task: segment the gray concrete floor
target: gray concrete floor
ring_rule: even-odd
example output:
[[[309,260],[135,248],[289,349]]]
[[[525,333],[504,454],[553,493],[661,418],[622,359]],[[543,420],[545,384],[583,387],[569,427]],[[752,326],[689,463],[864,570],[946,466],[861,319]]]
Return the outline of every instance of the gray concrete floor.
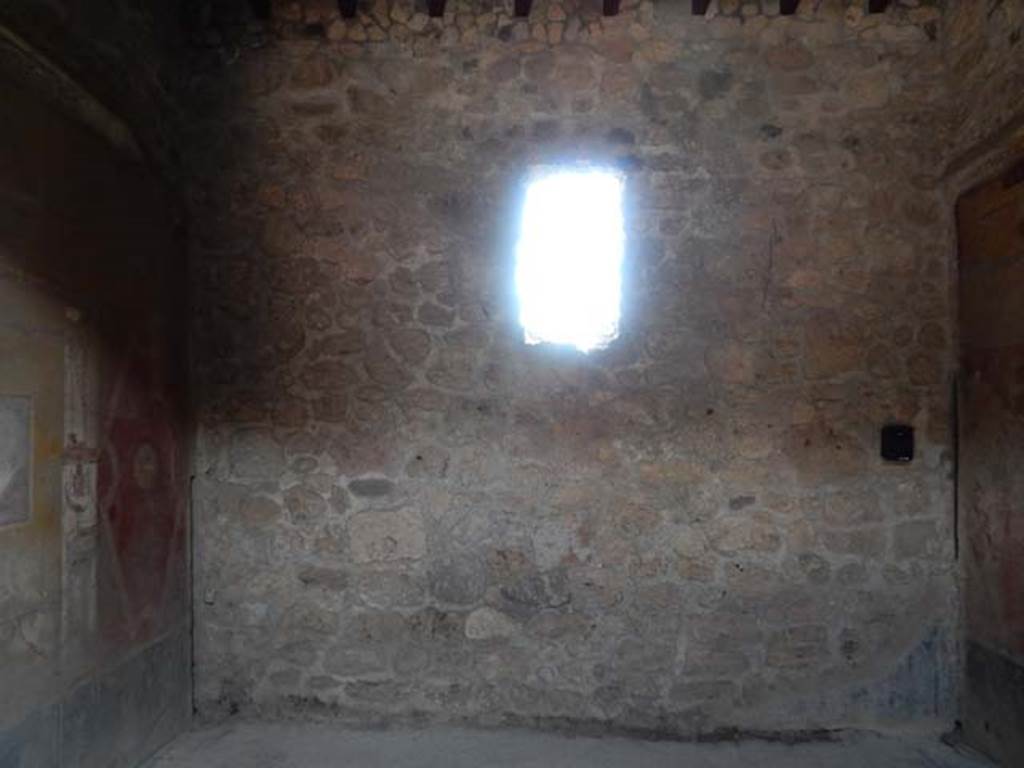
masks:
[[[313,723],[238,723],[190,732],[171,743],[153,758],[146,768],[420,768],[740,768],[993,768],[981,758],[957,752],[934,740],[921,737],[852,732],[839,741],[789,745],[760,741],[703,744],[606,738],[573,737],[522,730],[484,731],[445,727],[364,731]]]

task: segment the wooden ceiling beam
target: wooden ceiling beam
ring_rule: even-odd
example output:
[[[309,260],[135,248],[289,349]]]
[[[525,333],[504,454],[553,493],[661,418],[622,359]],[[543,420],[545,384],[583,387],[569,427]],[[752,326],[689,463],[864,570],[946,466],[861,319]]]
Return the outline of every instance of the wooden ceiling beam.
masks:
[[[270,0],[249,0],[249,4],[255,18],[261,20],[269,20],[271,16],[271,4]]]
[[[606,16],[618,16],[620,9],[620,0],[604,0],[603,5],[603,14]]]
[[[524,17],[529,16],[532,4],[532,0],[515,0],[514,9],[514,15],[518,17]]]
[[[693,15],[705,15],[710,4],[710,0],[692,0],[692,11]]]
[[[889,0],[868,0],[867,5],[867,13],[884,13],[889,3]]]
[[[342,18],[354,18],[357,10],[358,0],[338,0],[339,11]]]
[[[431,17],[441,17],[444,15],[446,0],[428,0],[427,4],[428,8],[428,15]]]
[[[779,0],[779,11],[781,15],[792,15],[796,14],[800,0]]]

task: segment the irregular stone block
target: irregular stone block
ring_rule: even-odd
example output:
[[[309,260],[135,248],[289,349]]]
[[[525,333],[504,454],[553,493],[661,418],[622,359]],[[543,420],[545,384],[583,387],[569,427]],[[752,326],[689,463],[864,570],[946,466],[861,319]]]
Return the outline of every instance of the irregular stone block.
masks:
[[[477,601],[482,597],[486,584],[486,571],[481,561],[471,554],[457,556],[450,559],[432,564],[429,573],[430,590],[435,599],[442,603],[468,605]]]
[[[358,575],[355,587],[360,599],[369,606],[377,608],[409,607],[421,605],[426,598],[426,589],[419,574],[415,574],[373,571]]]
[[[278,504],[271,499],[263,496],[248,496],[239,503],[239,514],[248,525],[261,526],[272,524],[281,514],[281,509]]]
[[[353,516],[349,523],[349,533],[353,560],[358,563],[385,562],[421,558],[426,552],[426,538],[420,514],[410,508],[394,511],[367,512]]]
[[[327,512],[328,505],[324,498],[319,494],[307,487],[300,486],[289,489],[285,494],[285,505],[294,524],[303,528],[314,528],[324,521]]]
[[[305,585],[323,588],[332,591],[343,591],[349,586],[349,576],[344,570],[319,567],[308,567],[299,571],[297,575],[298,580]]]
[[[271,480],[279,477],[285,466],[284,450],[268,431],[256,429],[246,429],[236,432],[232,437],[230,448],[230,463],[233,474],[239,477],[248,479]]]
[[[447,473],[450,460],[450,453],[445,449],[434,446],[424,446],[415,452],[406,464],[405,469],[407,476],[414,478],[443,478]]]
[[[350,481],[348,485],[349,491],[354,495],[360,497],[370,497],[385,496],[391,494],[394,488],[394,485],[391,480],[384,478],[361,478]]]
[[[483,607],[474,611],[468,616],[465,626],[465,636],[472,640],[485,640],[508,637],[516,633],[520,627],[511,618],[489,607]]]

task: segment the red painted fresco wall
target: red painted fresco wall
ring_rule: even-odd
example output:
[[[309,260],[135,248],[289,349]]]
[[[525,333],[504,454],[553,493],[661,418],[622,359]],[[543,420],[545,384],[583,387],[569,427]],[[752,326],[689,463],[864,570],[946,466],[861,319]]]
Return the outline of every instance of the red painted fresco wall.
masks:
[[[33,397],[37,487],[30,521],[0,528],[0,631],[28,616],[34,624],[0,634],[0,765],[132,765],[186,727],[190,718],[188,546],[188,421],[186,353],[186,264],[175,198],[141,154],[111,143],[108,132],[85,125],[17,79],[6,80],[0,66],[0,311],[0,391]],[[18,559],[30,532],[41,556],[20,565]],[[8,638],[37,637],[34,647],[24,651]]]
[[[108,645],[116,646],[147,641],[167,630],[184,608],[187,555],[186,508],[187,469],[180,407],[167,384],[175,378],[149,342],[152,334],[143,329],[136,338],[124,338],[105,375],[99,400],[103,405],[97,488],[100,511],[109,536],[103,540],[107,554],[103,559],[107,586],[99,593],[100,622]]]

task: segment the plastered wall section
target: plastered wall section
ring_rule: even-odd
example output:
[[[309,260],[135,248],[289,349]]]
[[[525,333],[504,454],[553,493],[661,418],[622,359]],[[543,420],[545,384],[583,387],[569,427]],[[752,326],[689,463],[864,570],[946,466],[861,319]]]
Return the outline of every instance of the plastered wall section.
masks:
[[[187,610],[186,419],[182,330],[183,261],[175,250],[169,199],[158,180],[138,160],[44,90],[27,86],[19,71],[0,70],[4,109],[0,138],[0,415],[5,430],[0,446],[0,691],[0,765],[40,766],[133,764],[187,725],[189,710]]]

